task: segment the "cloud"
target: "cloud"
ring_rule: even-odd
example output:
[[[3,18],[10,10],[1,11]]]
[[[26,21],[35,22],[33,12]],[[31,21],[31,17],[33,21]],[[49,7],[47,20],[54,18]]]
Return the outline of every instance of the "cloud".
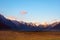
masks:
[[[24,10],[19,13],[23,15],[28,13],[27,12],[27,11]]]

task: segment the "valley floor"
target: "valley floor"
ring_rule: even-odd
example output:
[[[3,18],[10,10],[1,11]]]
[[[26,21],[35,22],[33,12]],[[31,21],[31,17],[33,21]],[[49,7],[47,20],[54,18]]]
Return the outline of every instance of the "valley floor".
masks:
[[[0,34],[0,40],[60,40],[60,32],[23,32],[11,31],[2,31],[1,29]]]

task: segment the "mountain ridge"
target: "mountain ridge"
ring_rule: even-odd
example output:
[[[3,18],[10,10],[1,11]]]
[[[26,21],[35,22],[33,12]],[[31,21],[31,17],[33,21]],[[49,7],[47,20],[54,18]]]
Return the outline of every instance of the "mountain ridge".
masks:
[[[10,20],[6,18],[2,15],[0,13],[0,30],[10,30],[23,31],[60,31],[60,22],[56,22],[52,24],[48,25],[45,27],[43,26],[45,25],[41,25],[37,26],[35,24],[31,23],[30,24],[25,22],[19,22],[15,20]]]

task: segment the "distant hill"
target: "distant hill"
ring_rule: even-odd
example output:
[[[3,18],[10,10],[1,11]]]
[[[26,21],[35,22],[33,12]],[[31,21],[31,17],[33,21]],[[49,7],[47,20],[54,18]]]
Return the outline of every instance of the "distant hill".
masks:
[[[54,28],[58,30],[60,30],[60,23],[59,23],[52,28]]]
[[[60,31],[60,22],[56,22],[52,25],[54,25],[52,29],[54,31]]]
[[[42,25],[38,25],[40,26],[33,25],[33,23],[32,23],[28,25],[28,23],[23,22],[19,22],[16,20],[11,20],[7,19],[2,15],[0,13],[0,30],[9,30],[22,31],[60,31],[60,22],[55,23],[48,25],[45,27]],[[52,28],[52,26],[53,26],[53,27]]]

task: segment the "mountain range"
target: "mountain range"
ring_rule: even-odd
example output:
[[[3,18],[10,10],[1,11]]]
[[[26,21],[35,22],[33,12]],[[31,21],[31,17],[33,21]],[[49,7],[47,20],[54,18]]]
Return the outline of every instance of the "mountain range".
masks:
[[[60,31],[60,22],[55,22],[46,26],[45,28],[43,24],[42,26],[41,24],[38,26],[34,25],[36,24],[33,25],[33,23],[28,23],[21,21],[23,22],[20,22],[16,20],[11,20],[6,18],[2,15],[0,13],[0,30],[8,30],[21,31]]]

